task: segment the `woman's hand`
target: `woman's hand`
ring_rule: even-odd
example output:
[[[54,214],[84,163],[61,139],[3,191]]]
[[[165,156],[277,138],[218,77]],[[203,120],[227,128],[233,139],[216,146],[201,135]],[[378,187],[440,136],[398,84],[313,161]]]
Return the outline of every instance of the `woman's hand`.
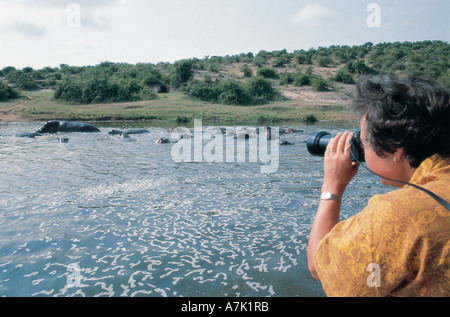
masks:
[[[357,173],[359,164],[355,163],[350,160],[350,142],[353,136],[353,132],[346,131],[346,132],[337,134],[334,138],[331,139],[327,147],[324,160],[324,179],[322,189],[322,191],[326,191],[331,192],[341,197],[349,183]]]
[[[330,192],[342,197],[345,190],[348,184],[356,174],[358,170],[358,164],[351,161],[349,148],[353,133],[348,132],[340,133],[335,137],[330,140],[326,150],[324,162],[324,180],[322,188],[322,192]],[[340,200],[321,200],[311,230],[308,247],[308,266],[311,273],[315,279],[319,279],[314,264],[314,256],[320,241],[339,221],[341,202]]]

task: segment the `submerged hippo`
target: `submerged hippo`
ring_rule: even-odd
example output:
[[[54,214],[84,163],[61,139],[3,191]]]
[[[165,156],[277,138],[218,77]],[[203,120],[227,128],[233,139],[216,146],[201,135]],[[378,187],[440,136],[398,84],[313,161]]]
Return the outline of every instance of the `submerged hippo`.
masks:
[[[165,138],[161,138],[157,140],[154,142],[161,144],[171,143],[170,142],[170,140]]]
[[[126,133],[130,135],[131,134],[141,134],[150,133],[150,131],[143,129],[129,129],[125,131]]]
[[[18,137],[29,138],[33,138],[38,137],[43,135],[39,133],[20,133],[22,134],[17,134]]]
[[[113,129],[113,130],[108,133],[108,134],[113,135],[120,134],[118,135],[125,133],[129,135],[135,134],[139,134],[150,133],[148,130],[142,129],[129,129],[124,131],[120,130],[117,130]]]
[[[50,121],[45,124],[41,129],[36,132],[39,133],[48,133],[69,132],[101,132],[98,128],[90,124],[81,122],[60,121],[54,120],[55,121]]]
[[[12,135],[14,134],[2,135],[0,133],[0,137],[15,137],[13,136],[24,138],[33,138],[41,136],[43,136],[42,134],[33,132],[31,133],[23,133]]]
[[[59,143],[67,143],[70,141],[68,140],[70,139],[66,138],[59,137],[58,140]]]
[[[127,142],[132,142],[137,141],[128,135],[130,134],[123,132],[125,133],[121,133],[119,136],[119,138],[125,140]]]
[[[302,133],[306,131],[292,128],[288,128],[284,130],[280,130],[280,133],[284,134],[293,133]]]

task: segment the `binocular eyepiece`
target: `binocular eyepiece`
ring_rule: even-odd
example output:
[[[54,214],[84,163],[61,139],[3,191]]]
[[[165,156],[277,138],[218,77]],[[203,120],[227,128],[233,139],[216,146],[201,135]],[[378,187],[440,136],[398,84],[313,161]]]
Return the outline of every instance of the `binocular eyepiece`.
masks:
[[[324,156],[328,144],[332,137],[332,135],[328,132],[322,131],[317,133],[311,133],[307,140],[307,148],[309,153],[314,156]],[[355,162],[365,162],[364,151],[361,145],[360,134],[360,130],[358,130],[353,136],[350,142],[350,159]]]

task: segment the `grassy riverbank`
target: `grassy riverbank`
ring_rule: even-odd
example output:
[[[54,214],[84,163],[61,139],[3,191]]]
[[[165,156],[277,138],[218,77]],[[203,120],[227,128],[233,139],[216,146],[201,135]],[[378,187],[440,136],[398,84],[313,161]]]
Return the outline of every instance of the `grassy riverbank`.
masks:
[[[79,121],[103,121],[142,120],[159,122],[187,122],[197,119],[219,123],[265,123],[288,122],[304,122],[312,119],[340,121],[353,119],[352,115],[348,108],[348,103],[340,103],[335,100],[318,100],[313,98],[309,100],[299,99],[278,101],[267,104],[254,106],[240,106],[216,104],[194,100],[181,93],[176,92],[163,94],[159,94],[157,99],[144,101],[117,103],[80,105],[54,99],[54,92],[49,90],[40,90],[24,92],[24,96],[18,99],[0,103],[0,121],[8,122],[19,121],[44,121],[53,119]]]
[[[123,63],[103,62],[98,65],[78,67],[62,64],[58,67],[47,67],[37,70],[27,66],[21,70],[8,66],[0,70],[0,121],[44,121],[52,119],[86,121],[133,121],[142,120],[158,122],[190,122],[194,119],[202,119],[216,124],[298,122],[320,120],[345,121],[354,119],[350,109],[351,101],[354,95],[356,79],[360,76],[382,73],[395,73],[402,76],[414,75],[422,78],[435,80],[446,87],[450,87],[448,72],[448,55],[450,48],[449,43],[438,41],[380,43],[375,45],[370,42],[357,46],[338,46],[290,52],[284,50],[269,52],[262,50],[256,55],[250,52],[231,56],[207,56],[203,59],[196,58],[169,63],[148,64],[140,63],[135,65]]]

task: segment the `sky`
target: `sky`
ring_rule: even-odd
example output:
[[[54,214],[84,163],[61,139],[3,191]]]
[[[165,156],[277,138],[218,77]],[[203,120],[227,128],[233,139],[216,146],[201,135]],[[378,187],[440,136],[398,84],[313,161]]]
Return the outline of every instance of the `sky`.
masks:
[[[361,45],[367,42],[373,43],[436,40],[450,42],[450,0],[347,0],[343,1],[329,0],[307,1],[303,0],[70,0],[0,0],[0,69],[10,65],[17,68],[32,67],[37,70],[47,66],[54,67],[64,64],[75,66],[97,65],[102,62],[145,63],[173,62],[184,59],[231,55],[251,52],[255,54],[262,50],[272,51],[285,49],[290,52],[334,45]]]

